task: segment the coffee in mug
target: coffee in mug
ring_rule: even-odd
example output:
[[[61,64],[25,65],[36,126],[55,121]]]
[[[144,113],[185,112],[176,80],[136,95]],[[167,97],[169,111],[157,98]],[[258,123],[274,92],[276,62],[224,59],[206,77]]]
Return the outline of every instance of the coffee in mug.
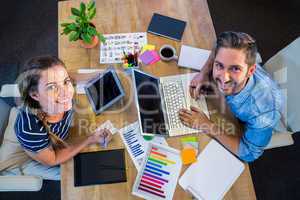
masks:
[[[165,61],[169,61],[174,59],[176,60],[179,58],[176,56],[176,52],[175,48],[170,45],[163,45],[160,50],[159,53],[161,59]]]

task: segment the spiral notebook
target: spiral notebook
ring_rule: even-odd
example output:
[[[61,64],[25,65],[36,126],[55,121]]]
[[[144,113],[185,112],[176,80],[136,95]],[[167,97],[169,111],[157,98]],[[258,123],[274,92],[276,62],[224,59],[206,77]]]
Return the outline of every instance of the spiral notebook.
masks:
[[[125,160],[124,149],[117,149],[113,150],[98,151],[94,152],[81,153],[74,157],[74,186],[81,186],[99,184],[107,184],[112,183],[127,182],[126,173],[126,167]]]

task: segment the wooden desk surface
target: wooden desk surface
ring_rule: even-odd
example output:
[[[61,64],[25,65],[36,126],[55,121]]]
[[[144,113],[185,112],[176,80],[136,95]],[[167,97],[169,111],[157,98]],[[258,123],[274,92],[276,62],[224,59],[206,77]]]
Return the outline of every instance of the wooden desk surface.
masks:
[[[101,33],[107,34],[112,33],[141,32],[146,32],[149,23],[153,13],[154,12],[187,21],[187,25],[181,42],[178,42],[147,33],[148,43],[156,45],[157,50],[164,44],[169,44],[174,46],[179,53],[181,44],[189,45],[205,49],[211,49],[216,37],[206,0],[108,0],[96,1],[97,10],[97,14],[93,22]],[[120,128],[138,119],[136,109],[133,102],[133,94],[131,86],[131,80],[123,73],[120,65],[115,65],[119,72],[119,76],[126,92],[126,96],[123,101],[115,105],[106,112],[96,117],[92,112],[86,97],[83,95],[75,95],[76,102],[75,107],[76,113],[74,127],[71,129],[69,141],[80,140],[104,121],[109,120],[113,122],[116,127]],[[86,199],[106,199],[139,199],[138,197],[131,195],[132,188],[137,172],[127,152],[126,151],[127,174],[127,183],[101,185],[78,187],[74,187],[73,166],[73,159],[61,165],[61,195],[63,200]],[[59,26],[59,56],[65,63],[68,70],[72,71],[82,68],[103,68],[107,66],[99,64],[99,46],[93,49],[88,50],[80,47],[79,43],[70,43],[66,36],[60,36],[61,29]],[[223,199],[256,199],[248,164],[246,169]],[[171,75],[189,72],[189,70],[178,68],[175,62],[165,62],[159,61],[156,64],[142,67],[143,70],[157,76],[162,76]],[[60,1],[58,7],[59,23],[67,21],[70,14],[71,7],[78,7],[80,0],[74,1]],[[108,149],[125,148],[118,134],[116,134],[109,145]],[[173,199],[192,199],[178,184]],[[180,144],[179,137],[167,138],[169,145],[180,150]],[[204,135],[199,135],[200,150],[203,149],[210,139]],[[99,146],[95,145],[86,148],[84,151],[97,151],[102,149]],[[215,109],[214,105],[218,103],[218,100],[209,100],[208,105],[210,110]],[[212,116],[212,120],[216,121],[223,118],[217,114]],[[230,116],[225,118],[231,122],[236,123],[236,121]],[[182,172],[187,168],[183,167]]]

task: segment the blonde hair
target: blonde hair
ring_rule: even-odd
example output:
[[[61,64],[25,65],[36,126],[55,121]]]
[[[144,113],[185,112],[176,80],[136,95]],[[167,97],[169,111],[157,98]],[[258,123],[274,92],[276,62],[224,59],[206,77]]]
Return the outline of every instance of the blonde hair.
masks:
[[[59,149],[67,147],[67,143],[64,141],[51,131],[49,126],[47,122],[47,114],[41,110],[41,106],[40,106],[39,102],[32,98],[30,94],[38,91],[38,87],[39,81],[41,77],[41,72],[58,65],[65,67],[65,64],[58,58],[54,56],[40,56],[32,58],[26,62],[24,66],[24,70],[18,78],[17,81],[21,96],[24,106],[27,106],[33,114],[35,114],[44,125],[49,135],[50,140],[54,149]]]

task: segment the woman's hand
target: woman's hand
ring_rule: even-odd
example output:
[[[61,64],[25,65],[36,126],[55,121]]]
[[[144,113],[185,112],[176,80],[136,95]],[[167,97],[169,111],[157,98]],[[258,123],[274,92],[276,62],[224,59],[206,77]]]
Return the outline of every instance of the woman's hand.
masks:
[[[89,139],[89,144],[96,144],[98,143],[103,144],[105,145],[109,143],[112,138],[112,133],[107,129],[101,129],[97,131],[94,131],[96,132],[92,134],[94,135],[89,136],[88,141]]]

